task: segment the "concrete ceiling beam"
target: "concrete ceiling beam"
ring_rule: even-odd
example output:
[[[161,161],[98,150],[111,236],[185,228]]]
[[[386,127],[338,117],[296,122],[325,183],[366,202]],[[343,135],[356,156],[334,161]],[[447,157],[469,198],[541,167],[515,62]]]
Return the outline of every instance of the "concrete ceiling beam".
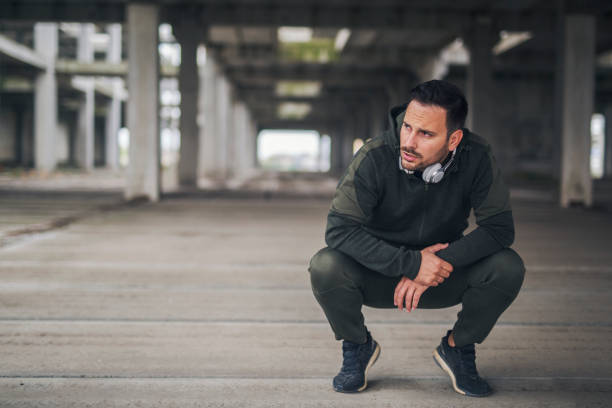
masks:
[[[322,81],[326,86],[367,87],[374,88],[385,85],[390,78],[401,76],[415,77],[412,72],[406,69],[379,69],[367,70],[355,67],[345,68],[336,68],[326,65],[315,65],[297,64],[292,66],[278,66],[262,69],[251,67],[226,67],[225,72],[238,86],[245,84],[249,86],[274,86],[279,80],[299,80]]]
[[[22,64],[42,70],[46,70],[47,65],[44,59],[32,49],[17,42],[8,37],[0,34],[0,54],[12,60]]]
[[[403,28],[408,24],[415,30],[443,28],[451,32],[462,32],[469,28],[475,11],[490,13],[496,18],[501,29],[514,30],[553,29],[555,25],[555,9],[527,2],[520,7],[513,7],[491,4],[484,8],[480,5],[460,7],[444,6],[436,7],[435,2],[428,6],[417,6],[395,1],[383,3],[375,2],[360,3],[350,2],[315,2],[282,3],[222,2],[207,0],[177,2],[159,0],[162,21],[179,21],[184,14],[183,8],[188,6],[203,25],[279,26],[284,25],[326,28]],[[5,0],[0,3],[0,20],[25,21],[124,22],[127,0],[110,1],[26,0]],[[566,2],[569,8],[579,10],[589,6],[576,2]],[[606,2],[598,1],[595,8],[598,14],[604,11]]]
[[[86,62],[75,60],[58,59],[56,63],[56,71],[58,74],[69,75],[92,76],[119,77],[123,77],[127,76],[128,66],[127,60],[117,63],[113,63],[104,61]],[[164,77],[173,77],[178,75],[178,67],[167,65],[160,65],[160,75]]]
[[[43,21],[66,22],[125,22],[125,4],[128,2],[120,1],[80,1],[50,0],[5,0],[0,2],[0,20],[35,22]]]

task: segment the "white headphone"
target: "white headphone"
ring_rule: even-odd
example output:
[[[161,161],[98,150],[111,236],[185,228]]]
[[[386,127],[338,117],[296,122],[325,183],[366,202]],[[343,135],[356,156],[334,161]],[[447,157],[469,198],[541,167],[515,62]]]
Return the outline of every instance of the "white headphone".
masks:
[[[452,156],[444,166],[444,167],[439,163],[432,164],[423,170],[422,174],[422,178],[425,183],[439,183],[444,176],[446,171],[452,163],[456,153],[456,149],[452,151]]]

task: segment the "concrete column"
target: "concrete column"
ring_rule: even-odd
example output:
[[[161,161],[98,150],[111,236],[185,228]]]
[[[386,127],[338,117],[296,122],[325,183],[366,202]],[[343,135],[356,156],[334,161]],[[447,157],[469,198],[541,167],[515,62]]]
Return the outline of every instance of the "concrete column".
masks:
[[[365,115],[363,115],[363,108],[356,107],[352,110],[354,113],[346,124],[347,130],[344,135],[343,146],[343,162],[344,168],[348,167],[353,157],[353,146],[355,139],[360,138],[364,140],[367,133],[367,123]]]
[[[331,146],[330,171],[332,175],[339,176],[344,173],[352,158],[353,134],[353,121],[344,121],[336,126],[332,135],[331,133]]]
[[[251,111],[247,108],[247,127],[246,142],[247,146],[246,150],[248,154],[246,158],[248,164],[249,172],[253,174],[256,170],[257,164],[257,142],[258,126],[252,115]]]
[[[364,143],[367,138],[372,138],[381,135],[384,130],[385,130],[387,117],[387,107],[384,98],[372,98],[371,104],[371,108],[369,110],[370,117],[369,120],[370,125],[369,127],[370,131],[364,140]]]
[[[604,113],[605,119],[605,142],[604,165],[604,176],[610,178],[612,177],[612,104],[606,106]]]
[[[25,135],[23,123],[24,119],[23,107],[19,106],[14,107],[15,117],[15,163],[19,165],[24,165],[24,153]]]
[[[570,15],[565,18],[564,57],[564,88],[563,107],[560,205],[566,207],[573,203],[580,203],[588,207],[592,205],[592,181],[590,173],[590,123],[593,112],[594,98],[595,52],[595,18],[591,16],[579,15]]]
[[[53,23],[37,23],[34,27],[34,49],[47,62],[47,69],[38,75],[35,82],[34,103],[34,165],[37,170],[44,171],[52,171],[57,164],[55,144],[57,125],[57,86],[55,74],[55,64],[58,48],[58,40],[57,25]]]
[[[561,139],[563,124],[564,71],[564,57],[565,19],[564,0],[557,0],[555,22],[555,37],[554,41],[555,51],[554,81],[553,100],[553,116],[552,131],[554,139],[551,147],[552,163],[552,175],[559,183],[561,178],[561,158],[562,144]],[[560,188],[558,193],[560,196]]]
[[[489,141],[501,167],[504,167],[503,158],[503,148],[494,128],[495,121],[494,100],[494,84],[492,74],[492,48],[498,38],[491,18],[484,16],[476,18],[471,30],[467,35],[466,41],[470,54],[470,60],[467,74],[466,95],[469,107],[466,126]]]
[[[159,124],[159,71],[158,40],[159,6],[148,4],[129,3],[126,7],[127,11],[129,64],[128,73],[128,86],[129,94],[127,114],[130,140],[128,176],[125,194],[127,200],[143,196],[152,201],[158,201],[160,194],[160,147]]]
[[[94,84],[92,78],[79,78],[78,80],[84,93],[83,102],[79,108],[77,122],[76,149],[75,149],[77,165],[86,170],[91,170],[94,166],[94,144],[95,132],[94,115],[95,103]],[[92,38],[95,32],[95,28],[93,24],[82,24],[80,34],[77,40],[77,59],[82,62],[93,62],[94,58],[94,52]]]
[[[234,125],[234,136],[233,151],[231,155],[233,159],[230,164],[233,177],[239,179],[242,177],[244,170],[244,146],[246,126],[246,107],[243,102],[235,100],[232,105],[232,109]]]
[[[330,134],[331,141],[330,168],[330,173],[334,176],[338,176],[342,174],[343,169],[342,156],[342,152],[343,134],[340,129],[340,127],[337,127],[334,132]]]
[[[253,171],[255,155],[255,136],[253,133],[253,123],[248,108],[244,102],[235,102],[233,110],[234,114],[234,155],[232,162],[233,173],[234,177],[241,179],[246,178]]]
[[[199,140],[199,133],[197,121],[198,109],[198,94],[199,90],[198,81],[197,51],[199,39],[198,30],[195,20],[185,19],[181,24],[176,26],[174,31],[181,45],[181,64],[179,72],[179,89],[181,96],[181,104],[180,131],[181,135],[180,158],[178,165],[179,177],[179,183],[183,186],[195,187],[197,183]]]
[[[215,144],[216,162],[213,174],[214,178],[221,184],[230,176],[229,171],[230,155],[233,135],[231,111],[232,95],[231,85],[225,76],[221,74],[218,79],[217,84],[217,101],[218,105],[216,111],[216,117],[215,121],[216,125]]]
[[[121,100],[120,95],[124,80],[117,78],[110,80],[113,88],[113,96],[108,103],[107,107],[106,128],[106,166],[111,169],[117,169],[119,165],[118,138],[118,133],[121,126]],[[109,35],[109,47],[107,53],[107,61],[110,63],[117,63],[121,62],[122,54],[122,29],[121,24],[112,24],[107,27],[107,31]]]
[[[217,94],[217,90],[218,68],[213,56],[209,53],[206,54],[206,62],[200,70],[200,91],[199,96],[201,103],[203,114],[202,126],[200,128],[200,138],[198,160],[198,173],[200,177],[207,178],[214,174],[216,163],[216,152],[217,116],[216,111],[218,107]]]

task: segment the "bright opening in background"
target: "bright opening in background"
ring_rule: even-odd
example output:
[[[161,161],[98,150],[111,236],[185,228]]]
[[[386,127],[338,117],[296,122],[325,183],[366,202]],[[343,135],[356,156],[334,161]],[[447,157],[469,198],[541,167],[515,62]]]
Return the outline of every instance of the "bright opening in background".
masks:
[[[318,132],[307,130],[262,130],[257,137],[257,152],[258,162],[261,168],[268,170],[281,171],[321,172],[329,170],[330,150],[330,144],[325,142]]]
[[[604,171],[605,134],[605,117],[601,114],[593,114],[591,122],[591,140],[590,163],[590,171],[592,177],[598,179],[603,177]]]

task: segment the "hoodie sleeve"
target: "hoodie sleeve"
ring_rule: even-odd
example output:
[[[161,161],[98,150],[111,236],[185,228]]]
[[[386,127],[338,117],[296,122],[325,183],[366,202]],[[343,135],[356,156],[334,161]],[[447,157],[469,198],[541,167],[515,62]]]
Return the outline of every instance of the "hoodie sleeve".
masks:
[[[508,189],[502,179],[501,173],[491,152],[490,147],[487,147],[486,153],[479,162],[476,174],[470,189],[470,201],[476,220],[477,228],[458,240],[453,242],[445,249],[439,251],[435,254],[450,263],[455,267],[462,267],[473,263],[502,249],[510,246],[514,240],[514,226]]]
[[[421,255],[419,251],[409,250],[403,247],[396,247],[374,236],[363,227],[371,217],[373,209],[377,206],[380,195],[380,184],[377,180],[376,167],[371,158],[364,152],[360,151],[353,160],[337,187],[328,216],[325,239],[328,246],[344,253],[366,267],[387,276],[396,277],[404,275],[412,279],[417,275],[421,261]]]

